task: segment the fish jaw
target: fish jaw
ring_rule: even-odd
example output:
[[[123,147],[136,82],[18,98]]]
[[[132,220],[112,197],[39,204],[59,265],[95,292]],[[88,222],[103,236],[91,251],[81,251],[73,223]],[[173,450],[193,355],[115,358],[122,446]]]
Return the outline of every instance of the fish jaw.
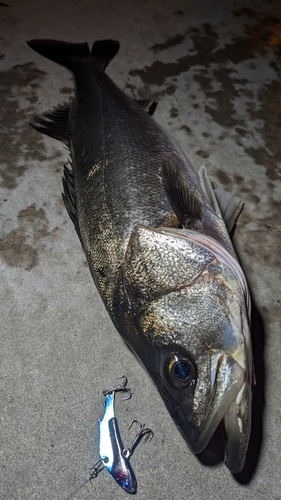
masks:
[[[209,410],[205,418],[206,423],[201,430],[197,441],[192,446],[192,450],[196,453],[202,452],[209,442],[219,424],[223,419],[225,423],[230,425],[228,436],[230,436],[232,431],[233,443],[237,441],[236,430],[237,421],[235,413],[237,402],[240,393],[245,385],[244,381],[245,377],[245,372],[239,363],[236,362],[233,357],[227,354],[222,354],[218,361],[216,373],[216,378],[213,390],[211,390],[211,402]],[[233,421],[229,418],[232,417]],[[231,459],[228,463],[232,462]]]
[[[224,417],[224,423],[226,434],[226,439],[225,462],[230,471],[234,473],[238,473],[242,470],[245,463],[247,449],[251,431],[252,391],[251,384],[245,381],[235,399],[229,407]]]
[[[171,415],[194,453],[200,453],[207,445],[221,421],[225,422],[226,440],[225,464],[233,472],[238,472],[243,466],[250,436],[252,384],[252,361],[249,322],[249,297],[245,288],[246,281],[241,279],[237,271],[222,254],[226,252],[222,247],[218,250],[216,241],[212,249],[210,245],[211,237],[208,245],[189,238],[181,232],[158,229],[135,228],[130,239],[123,268],[123,284],[126,300],[129,307],[127,315],[136,318],[126,330],[132,333],[125,338],[152,377]],[[181,384],[178,375],[182,369],[186,380]],[[171,378],[171,366],[175,372]]]

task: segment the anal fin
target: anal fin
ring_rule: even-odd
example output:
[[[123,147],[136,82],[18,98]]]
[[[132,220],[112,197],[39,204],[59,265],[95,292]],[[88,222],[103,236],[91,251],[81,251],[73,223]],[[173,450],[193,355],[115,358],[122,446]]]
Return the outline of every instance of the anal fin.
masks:
[[[204,193],[208,201],[216,214],[222,217],[224,221],[229,234],[233,233],[237,219],[243,207],[243,202],[236,196],[229,192],[219,189],[213,189],[212,185],[209,179],[204,165],[202,165],[199,170],[198,175],[201,186]]]
[[[234,230],[236,222],[242,209],[244,204],[243,201],[231,193],[220,189],[214,189],[214,192],[219,205],[221,214],[223,218],[229,234],[232,234]]]

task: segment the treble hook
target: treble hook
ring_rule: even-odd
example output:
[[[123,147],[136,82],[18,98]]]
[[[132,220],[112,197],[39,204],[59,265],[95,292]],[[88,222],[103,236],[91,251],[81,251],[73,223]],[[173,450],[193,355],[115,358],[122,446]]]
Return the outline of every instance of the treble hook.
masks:
[[[130,459],[136,448],[142,439],[146,434],[150,434],[150,436],[147,442],[148,443],[151,441],[154,436],[154,432],[149,428],[145,428],[145,424],[141,424],[138,420],[133,420],[129,427],[130,430],[132,426],[136,422],[139,426],[139,430],[134,439],[131,446],[129,448],[125,449],[124,449],[122,453],[125,458]]]
[[[127,398],[123,398],[123,400],[127,400],[131,398],[132,394],[131,389],[126,387],[128,380],[126,376],[121,376],[116,378],[120,379],[122,378],[125,380],[118,385],[107,390],[105,390],[103,391],[103,395],[106,396],[113,393],[118,392],[126,392],[129,394]]]
[[[89,471],[90,477],[89,479],[90,481],[98,476],[99,473],[103,471],[105,467],[106,459],[104,460],[100,459],[97,463],[93,465]]]

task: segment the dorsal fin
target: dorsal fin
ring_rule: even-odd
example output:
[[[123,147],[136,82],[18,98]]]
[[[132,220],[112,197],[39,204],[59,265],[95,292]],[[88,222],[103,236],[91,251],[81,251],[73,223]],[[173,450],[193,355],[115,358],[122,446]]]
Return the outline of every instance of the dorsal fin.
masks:
[[[203,204],[199,192],[195,190],[193,186],[191,186],[188,180],[180,170],[173,164],[166,161],[163,165],[163,181],[166,192],[171,205],[181,224],[184,226],[188,220],[199,220],[202,218],[203,210]]]
[[[216,213],[223,218],[224,221],[229,234],[233,233],[237,219],[243,207],[243,202],[237,197],[231,193],[225,191],[220,189],[213,189],[212,185],[209,179],[204,165],[202,165],[199,170],[198,175],[201,186],[204,193],[211,206]]]
[[[36,130],[42,133],[58,140],[68,145],[68,133],[67,135],[69,113],[70,109],[71,103],[66,103],[62,105],[59,105],[51,110],[46,112],[41,116],[34,116],[34,122],[36,123],[31,123],[31,126]]]
[[[76,199],[74,179],[73,172],[66,166],[64,166],[64,177],[62,178],[64,191],[62,195],[63,200],[68,213],[74,225],[82,245],[83,247],[83,243],[80,231],[77,215]]]
[[[156,100],[151,97],[147,99],[137,99],[136,101],[139,105],[143,107],[143,108],[148,114],[153,115],[158,103]]]

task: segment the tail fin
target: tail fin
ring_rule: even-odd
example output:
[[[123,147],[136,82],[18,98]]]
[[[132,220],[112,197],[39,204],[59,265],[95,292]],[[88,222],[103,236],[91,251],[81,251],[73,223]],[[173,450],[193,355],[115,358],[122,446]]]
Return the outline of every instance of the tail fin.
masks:
[[[105,69],[106,67],[119,51],[120,45],[118,41],[110,40],[101,40],[103,41],[98,41],[94,42],[91,52],[91,55],[101,61],[102,65],[102,68]]]
[[[72,61],[78,58],[83,58],[92,57],[96,59],[99,65],[104,70],[109,63],[117,53],[119,49],[119,42],[112,40],[104,40],[95,42],[90,53],[89,47],[87,43],[73,43],[43,39],[37,39],[26,42],[30,47],[41,55],[69,69],[72,69]]]

